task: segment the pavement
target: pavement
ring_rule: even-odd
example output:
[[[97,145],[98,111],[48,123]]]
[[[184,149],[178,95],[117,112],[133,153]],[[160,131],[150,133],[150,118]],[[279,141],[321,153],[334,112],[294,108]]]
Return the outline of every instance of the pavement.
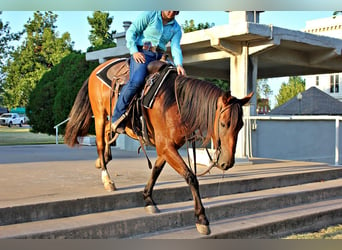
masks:
[[[0,146],[0,208],[44,202],[71,199],[77,199],[94,196],[102,196],[110,193],[104,190],[101,180],[101,171],[95,168],[95,161],[97,154],[95,146],[85,146],[70,148],[63,144],[57,145]],[[301,172],[319,171],[317,170],[336,168],[323,163],[267,159],[251,159],[248,163],[237,164],[230,170],[224,173],[218,169],[213,169],[210,174],[199,178],[200,185],[202,180],[215,179],[219,182],[222,178],[244,179]],[[119,192],[136,188],[143,190],[143,188],[147,182],[151,172],[143,153],[125,151],[112,147],[113,160],[108,165],[109,172]],[[157,185],[175,185],[179,183],[184,184],[184,179],[173,170],[170,166],[166,165],[158,180]],[[149,149],[148,154],[152,163],[156,160],[156,152]],[[199,172],[204,171],[205,166],[198,166]],[[181,154],[186,160],[186,154],[183,150]]]

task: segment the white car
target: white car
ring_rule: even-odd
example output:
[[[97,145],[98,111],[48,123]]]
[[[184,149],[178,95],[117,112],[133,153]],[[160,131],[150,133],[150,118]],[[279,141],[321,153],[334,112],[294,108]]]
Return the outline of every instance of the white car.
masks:
[[[24,117],[19,116],[19,114],[15,113],[5,113],[0,116],[0,125],[4,125],[10,127],[13,125],[19,125],[21,128],[24,123]]]

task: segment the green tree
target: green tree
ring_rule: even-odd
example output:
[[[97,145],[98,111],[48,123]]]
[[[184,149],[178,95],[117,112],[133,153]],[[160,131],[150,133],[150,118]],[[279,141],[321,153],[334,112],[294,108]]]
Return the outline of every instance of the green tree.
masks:
[[[44,13],[37,11],[34,15],[33,19],[30,18],[24,26],[24,32],[26,33],[26,37],[20,46],[11,54],[11,58],[3,69],[6,75],[3,86],[4,90],[4,103],[9,108],[21,106],[26,106],[31,92],[35,87],[37,83],[47,71],[48,71],[55,65],[59,63],[61,59],[70,53],[73,44],[71,41],[70,34],[66,32],[60,38],[56,30],[55,23],[57,19],[57,15],[49,11]]]
[[[199,23],[196,27],[196,25],[193,19],[192,18],[189,22],[187,19],[183,25],[181,25],[184,32],[185,33],[186,33],[199,30],[211,28],[212,27],[216,25],[214,23],[210,24],[208,22],[204,23]]]
[[[259,99],[264,98],[269,99],[270,95],[274,94],[267,82],[267,79],[259,79],[257,82],[257,99]]]
[[[46,72],[38,83],[35,89],[31,93],[27,107],[27,112],[33,132],[38,132],[51,134],[55,134],[54,126],[67,118],[78,92],[81,87],[90,74],[98,64],[97,62],[87,62],[85,59],[85,54],[78,52],[71,52],[70,54],[61,60],[59,64],[55,65],[50,71]],[[64,133],[64,125],[58,129],[60,133]]]
[[[342,14],[342,11],[334,11],[333,14],[333,18],[336,18],[337,15]]]
[[[11,53],[12,51],[13,53],[14,48],[13,44],[10,42],[14,41],[18,41],[19,40],[22,33],[22,32],[15,33],[11,33],[9,23],[7,22],[4,23],[1,18],[0,21],[0,106],[2,106],[2,102],[3,96],[2,98],[3,88],[2,88],[4,77],[5,79],[5,74],[3,71],[5,65]],[[2,14],[1,10],[0,12],[0,16]]]
[[[109,17],[109,13],[107,12],[95,11],[93,13],[93,17],[87,17],[88,23],[90,24],[91,28],[89,37],[88,37],[91,44],[91,45],[92,46],[87,49],[88,52],[91,51],[108,48],[117,46],[116,45],[114,41],[113,42],[116,31],[109,31],[111,25],[113,21],[113,17]]]
[[[278,94],[276,97],[276,102],[277,100],[276,107],[281,105],[283,104],[295,96],[299,93],[305,91],[305,80],[302,78],[298,76],[291,76],[293,77],[289,77],[289,79],[288,83],[283,82],[280,89]]]

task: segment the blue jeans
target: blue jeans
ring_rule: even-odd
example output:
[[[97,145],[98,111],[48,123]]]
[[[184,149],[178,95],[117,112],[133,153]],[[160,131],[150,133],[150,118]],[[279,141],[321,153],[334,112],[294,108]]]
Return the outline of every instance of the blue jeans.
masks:
[[[134,96],[137,92],[142,90],[144,86],[145,82],[145,78],[147,75],[147,65],[154,60],[159,60],[163,56],[159,53],[155,53],[150,51],[144,50],[138,50],[144,53],[145,57],[145,63],[136,63],[132,55],[131,57],[130,64],[130,76],[128,82],[125,84],[120,92],[116,105],[112,121],[114,122],[122,116],[125,112],[127,108]]]

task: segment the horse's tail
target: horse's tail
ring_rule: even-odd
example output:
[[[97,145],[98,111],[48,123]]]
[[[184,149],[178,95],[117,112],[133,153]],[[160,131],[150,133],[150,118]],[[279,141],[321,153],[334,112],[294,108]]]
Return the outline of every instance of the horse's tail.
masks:
[[[69,116],[69,120],[67,124],[64,137],[64,141],[67,145],[71,147],[75,146],[78,142],[77,137],[80,136],[85,136],[88,132],[89,128],[91,124],[92,116],[92,111],[88,93],[88,84],[89,78],[84,83],[77,95],[73,106],[70,112]]]

